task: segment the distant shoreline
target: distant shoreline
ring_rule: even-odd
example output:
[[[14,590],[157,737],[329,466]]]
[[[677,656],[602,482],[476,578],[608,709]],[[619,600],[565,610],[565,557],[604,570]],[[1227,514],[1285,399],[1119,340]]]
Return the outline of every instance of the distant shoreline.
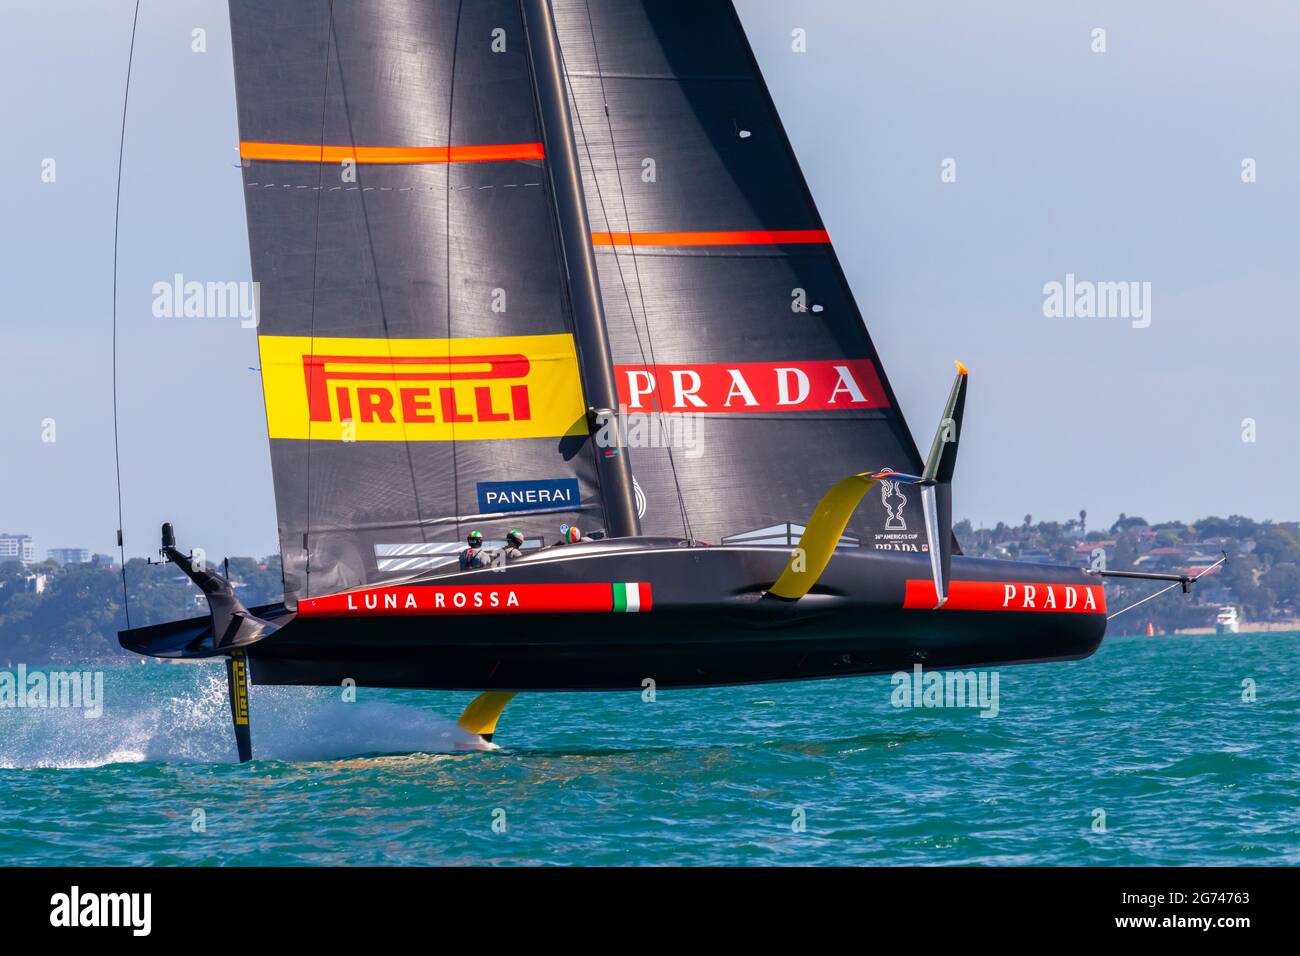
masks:
[[[1238,633],[1287,632],[1295,632],[1300,631],[1300,620],[1293,619],[1284,621],[1262,622],[1239,622]],[[1202,634],[1217,634],[1215,626],[1178,629],[1173,634],[1197,635]]]

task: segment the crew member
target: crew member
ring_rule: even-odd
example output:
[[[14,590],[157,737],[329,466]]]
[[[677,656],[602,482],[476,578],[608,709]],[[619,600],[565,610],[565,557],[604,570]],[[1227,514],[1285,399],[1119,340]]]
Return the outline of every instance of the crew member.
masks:
[[[577,526],[561,525],[561,539],[558,544],[580,543],[588,539],[583,538],[581,533]]]
[[[461,571],[489,566],[490,558],[484,551],[484,542],[482,534],[474,529],[467,537],[467,548],[462,551],[459,562]]]
[[[525,538],[521,531],[517,530],[512,530],[507,533],[506,540],[506,546],[502,551],[503,560],[508,563],[522,557],[522,548]]]

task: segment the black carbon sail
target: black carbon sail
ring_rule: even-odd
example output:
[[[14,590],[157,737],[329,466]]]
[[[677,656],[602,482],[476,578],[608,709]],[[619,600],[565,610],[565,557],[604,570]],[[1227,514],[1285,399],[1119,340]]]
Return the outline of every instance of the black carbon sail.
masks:
[[[700,0],[688,4],[641,0],[554,0],[622,404],[631,414],[626,426],[646,534],[682,534],[716,543],[794,545],[821,493],[846,475],[873,469],[919,470],[920,459],[730,1]],[[875,499],[862,505],[842,539],[842,546],[923,550],[925,538],[916,491],[885,481]],[[667,413],[663,418],[638,419],[638,413]]]
[[[490,544],[526,521],[531,547],[549,542],[565,522],[593,531],[604,523],[596,460],[589,433],[572,316],[518,0],[385,0],[381,3],[332,3],[327,0],[230,0],[243,165],[253,273],[261,291],[259,339],[288,601],[454,564],[470,527],[480,530]]]

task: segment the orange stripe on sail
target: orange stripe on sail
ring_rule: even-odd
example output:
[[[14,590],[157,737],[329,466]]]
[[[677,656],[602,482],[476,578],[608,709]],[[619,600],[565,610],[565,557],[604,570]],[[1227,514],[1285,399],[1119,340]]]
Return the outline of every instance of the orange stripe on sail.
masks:
[[[825,244],[831,242],[826,230],[765,230],[759,231],[667,232],[614,233],[606,232],[592,233],[593,246],[602,247],[623,245],[637,247],[655,246],[672,247],[742,245],[803,244]]]
[[[240,155],[242,159],[296,162],[340,162],[351,160],[363,164],[431,164],[457,162],[479,162],[513,160],[539,160],[545,157],[542,143],[528,143],[460,146],[417,147],[346,146],[256,142],[240,142]]]

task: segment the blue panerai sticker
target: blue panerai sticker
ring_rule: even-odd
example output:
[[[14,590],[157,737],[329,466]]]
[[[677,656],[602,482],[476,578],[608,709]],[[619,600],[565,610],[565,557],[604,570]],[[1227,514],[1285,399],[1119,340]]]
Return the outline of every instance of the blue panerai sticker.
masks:
[[[578,481],[573,478],[557,478],[556,479],[501,482],[480,482],[476,485],[480,512],[486,514],[504,512],[533,511],[565,509],[578,509],[581,503]]]

